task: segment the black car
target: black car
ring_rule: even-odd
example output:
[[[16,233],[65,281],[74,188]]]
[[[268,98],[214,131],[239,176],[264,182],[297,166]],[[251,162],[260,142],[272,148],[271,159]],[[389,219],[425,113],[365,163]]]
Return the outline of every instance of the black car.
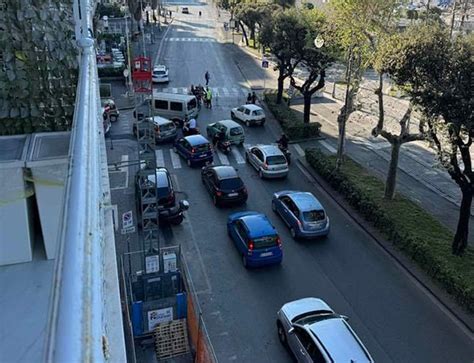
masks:
[[[202,167],[201,175],[203,183],[208,190],[212,197],[215,205],[228,204],[241,204],[245,203],[248,197],[247,189],[241,179],[238,175],[236,170],[231,166],[211,166]]]
[[[157,189],[158,203],[159,207],[167,208],[174,207],[176,202],[175,198],[175,194],[171,178],[169,173],[166,168],[161,167],[156,169],[155,174],[149,175],[144,183],[149,183],[148,186],[152,185],[156,185]],[[138,172],[135,177],[135,183],[137,203],[140,203],[140,196],[141,196],[139,183],[140,183],[141,178]],[[138,210],[140,211],[140,206],[138,205]]]

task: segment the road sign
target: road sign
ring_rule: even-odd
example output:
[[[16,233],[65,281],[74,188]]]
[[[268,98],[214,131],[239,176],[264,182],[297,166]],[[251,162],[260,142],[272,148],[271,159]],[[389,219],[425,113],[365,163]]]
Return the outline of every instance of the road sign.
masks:
[[[121,230],[121,234],[127,234],[134,233],[136,229],[135,230],[135,226],[131,226],[133,227],[124,228]]]
[[[268,68],[269,66],[269,62],[266,57],[262,57],[262,68]]]
[[[123,71],[123,75],[124,77],[128,77],[129,75],[129,71],[126,67]]]
[[[128,211],[122,214],[122,228],[124,229],[128,229],[131,227],[133,227],[133,215],[132,211]]]
[[[159,255],[150,255],[145,257],[145,268],[147,275],[148,273],[159,272]]]

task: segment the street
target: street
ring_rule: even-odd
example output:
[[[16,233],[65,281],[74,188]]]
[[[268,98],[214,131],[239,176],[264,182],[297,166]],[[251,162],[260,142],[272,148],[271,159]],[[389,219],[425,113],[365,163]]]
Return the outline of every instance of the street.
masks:
[[[351,325],[377,362],[472,362],[474,358],[473,336],[448,314],[344,211],[320,188],[297,162],[291,165],[288,178],[281,180],[261,180],[254,169],[245,163],[244,147],[232,146],[232,153],[227,156],[219,152],[214,157],[215,164],[229,164],[235,167],[248,189],[249,198],[245,206],[234,208],[216,208],[201,182],[199,168],[191,168],[172,151],[172,144],[158,145],[156,152],[158,165],[164,165],[171,173],[179,197],[190,201],[190,208],[182,225],[163,229],[160,239],[162,246],[181,244],[191,272],[212,344],[220,362],[288,362],[292,358],[279,343],[275,323],[277,310],[288,301],[310,296],[322,298],[338,313],[349,316]],[[212,110],[202,108],[197,125],[205,135],[206,124],[230,118],[230,109],[244,103],[250,86],[232,58],[236,46],[221,43],[223,36],[222,23],[212,5],[190,6],[190,14],[176,13],[155,64],[166,64],[169,68],[170,84],[154,87],[167,92],[182,93],[192,84],[205,84],[204,73],[210,71],[210,85],[214,93]],[[283,263],[279,266],[247,271],[226,231],[227,214],[243,210],[252,210],[266,213],[283,239]],[[271,209],[272,193],[282,190],[310,191],[320,200],[331,220],[331,232],[326,240],[294,241],[284,223]],[[118,216],[131,209],[135,212],[133,180],[137,165],[111,168],[110,177],[113,203],[117,205]],[[272,143],[281,135],[277,122],[268,116],[265,127],[244,127],[246,138],[245,144]],[[137,160],[136,143],[130,137],[113,141],[112,151],[110,140],[106,140],[109,163]],[[129,240],[118,231],[116,237],[118,257],[126,252],[142,250],[136,234],[129,235]],[[123,111],[118,122],[112,125],[112,132],[118,135],[131,134],[132,111]],[[292,146],[292,154],[299,155],[301,151]]]

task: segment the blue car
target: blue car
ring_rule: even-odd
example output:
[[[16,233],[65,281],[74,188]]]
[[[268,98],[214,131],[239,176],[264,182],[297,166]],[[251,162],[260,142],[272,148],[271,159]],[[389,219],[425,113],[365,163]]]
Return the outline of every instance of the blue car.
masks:
[[[228,233],[234,242],[241,256],[244,267],[257,267],[265,265],[281,263],[283,257],[281,240],[276,230],[265,215],[257,212],[249,211],[235,213],[228,216],[227,227]]]
[[[290,229],[291,236],[295,239],[300,238],[307,238],[324,237],[328,235],[330,228],[329,218],[320,202],[312,193],[296,191],[282,191],[274,193],[272,201],[272,210],[281,216],[281,217]]]
[[[213,162],[213,153],[211,145],[205,137],[201,135],[194,135],[190,136],[187,136],[176,140],[174,144],[174,151],[186,159],[187,165],[191,167],[191,166],[199,164],[207,164]]]

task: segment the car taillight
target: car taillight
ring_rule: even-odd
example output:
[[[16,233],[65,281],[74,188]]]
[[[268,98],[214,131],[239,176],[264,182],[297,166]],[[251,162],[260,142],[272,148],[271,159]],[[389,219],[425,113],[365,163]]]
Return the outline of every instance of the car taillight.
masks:
[[[247,194],[247,190],[244,186],[243,191],[244,192],[242,193]]]
[[[159,133],[159,127],[157,126],[155,126],[155,132],[158,133]]]
[[[263,166],[263,169],[267,170],[268,168],[268,164],[267,163],[263,163],[262,168]]]
[[[191,154],[192,152],[194,154],[196,151],[195,147],[194,149],[193,147],[191,150]]]
[[[281,249],[282,247],[282,242],[280,238],[281,237],[277,237],[277,243],[279,248]]]
[[[297,223],[299,227],[300,225],[300,228],[302,224],[300,220],[297,219]]]
[[[253,251],[254,247],[254,244],[252,240],[250,240],[248,244],[248,249],[249,251]]]
[[[216,195],[218,196],[222,196],[223,193],[220,191],[216,191]]]

